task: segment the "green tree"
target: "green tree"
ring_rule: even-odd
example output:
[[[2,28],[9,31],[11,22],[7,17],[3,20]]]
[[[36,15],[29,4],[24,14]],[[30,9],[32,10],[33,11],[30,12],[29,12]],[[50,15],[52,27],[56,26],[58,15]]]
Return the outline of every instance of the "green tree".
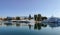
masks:
[[[41,14],[38,14],[37,21],[41,21]]]
[[[34,15],[34,19],[36,22],[37,18],[37,15]]]
[[[46,20],[48,18],[46,17],[42,17],[42,20]]]
[[[20,17],[16,17],[16,20],[20,20]]]

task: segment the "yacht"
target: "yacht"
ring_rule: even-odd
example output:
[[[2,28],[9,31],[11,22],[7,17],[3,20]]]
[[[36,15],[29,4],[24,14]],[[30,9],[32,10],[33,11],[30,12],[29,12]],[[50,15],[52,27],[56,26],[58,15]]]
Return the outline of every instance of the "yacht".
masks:
[[[31,23],[27,20],[12,20],[12,22],[24,23]]]
[[[55,17],[51,17],[48,19],[41,22],[45,22],[54,23],[56,23],[60,22],[60,18]]]
[[[8,25],[12,25],[12,22],[10,21],[5,21],[4,24]]]

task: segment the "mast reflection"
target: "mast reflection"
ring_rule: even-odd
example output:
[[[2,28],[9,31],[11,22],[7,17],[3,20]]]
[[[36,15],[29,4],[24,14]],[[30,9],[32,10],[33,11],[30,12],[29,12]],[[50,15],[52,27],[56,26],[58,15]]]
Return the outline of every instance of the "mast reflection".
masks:
[[[50,26],[49,27],[53,28],[58,27],[60,27],[60,23],[46,23]]]

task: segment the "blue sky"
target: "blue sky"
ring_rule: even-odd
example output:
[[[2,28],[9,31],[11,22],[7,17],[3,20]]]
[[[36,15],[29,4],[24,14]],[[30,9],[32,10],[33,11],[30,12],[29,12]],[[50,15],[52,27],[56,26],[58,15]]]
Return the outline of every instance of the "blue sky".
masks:
[[[0,16],[28,16],[30,13],[32,15],[40,13],[38,14],[41,14],[43,16],[47,16],[48,17],[52,16],[52,15],[56,17],[60,17],[60,0],[0,0]]]

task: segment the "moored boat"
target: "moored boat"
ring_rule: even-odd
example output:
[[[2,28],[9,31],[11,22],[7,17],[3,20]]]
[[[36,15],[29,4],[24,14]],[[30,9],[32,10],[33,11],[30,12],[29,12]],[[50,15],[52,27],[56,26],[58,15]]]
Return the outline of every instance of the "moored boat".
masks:
[[[27,20],[12,20],[12,22],[24,23],[31,23]]]
[[[57,23],[60,22],[60,18],[54,17],[52,17],[48,19],[41,22],[44,22],[53,23]]]

